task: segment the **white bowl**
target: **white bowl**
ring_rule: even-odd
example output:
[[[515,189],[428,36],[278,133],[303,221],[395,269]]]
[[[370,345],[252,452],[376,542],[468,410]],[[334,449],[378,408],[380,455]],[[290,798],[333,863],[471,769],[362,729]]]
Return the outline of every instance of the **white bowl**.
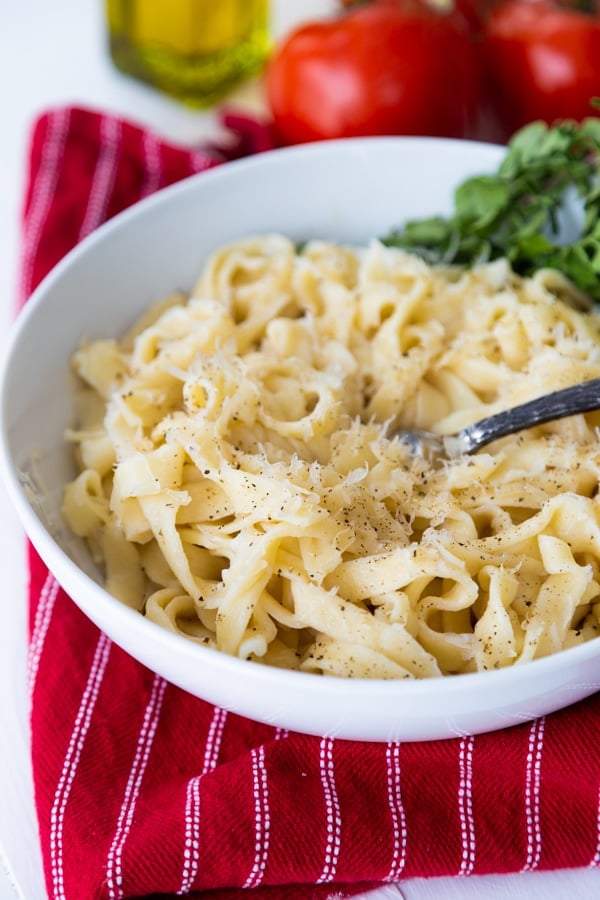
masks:
[[[36,291],[17,322],[3,372],[0,457],[6,483],[30,540],[73,600],[94,623],[136,659],[192,694],[251,718],[308,733],[366,740],[438,739],[502,728],[566,706],[600,688],[600,639],[523,666],[485,673],[414,681],[350,680],[275,669],[230,657],[172,634],[120,604],[103,590],[101,576],[82,543],[72,537],[60,517],[62,487],[73,475],[71,451],[63,439],[65,427],[73,422],[73,386],[68,359],[83,337],[117,336],[157,297],[193,284],[209,252],[237,237],[277,230],[298,241],[313,236],[360,244],[409,218],[449,211],[453,187],[468,175],[495,169],[504,151],[491,145],[435,139],[405,138],[376,138],[324,143],[266,153],[195,176],[144,201],[100,228],[62,261]]]

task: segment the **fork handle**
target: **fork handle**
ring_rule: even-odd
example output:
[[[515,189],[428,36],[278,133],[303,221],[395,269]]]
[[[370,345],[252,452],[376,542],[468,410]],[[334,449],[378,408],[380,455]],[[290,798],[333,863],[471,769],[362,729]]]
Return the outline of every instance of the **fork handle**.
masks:
[[[501,437],[551,421],[600,408],[600,377],[541,396],[525,403],[485,418],[463,429],[457,437],[462,452],[469,453]]]

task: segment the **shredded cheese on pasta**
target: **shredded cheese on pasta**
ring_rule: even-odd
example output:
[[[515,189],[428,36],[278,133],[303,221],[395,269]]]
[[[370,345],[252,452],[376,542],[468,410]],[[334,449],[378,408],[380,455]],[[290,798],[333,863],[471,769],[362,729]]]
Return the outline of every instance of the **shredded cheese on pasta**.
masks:
[[[374,243],[359,250],[314,240],[299,252],[284,236],[268,235],[237,242],[212,255],[191,294],[166,297],[120,340],[92,340],[74,353],[73,366],[83,383],[77,428],[71,431],[80,473],[64,490],[64,516],[74,532],[87,540],[94,556],[105,568],[107,590],[160,625],[228,654],[273,665],[324,674],[370,678],[419,678],[493,669],[533,660],[598,636],[600,610],[599,414],[579,415],[498,440],[486,450],[436,466],[416,457],[394,434],[395,428],[415,426],[447,434],[493,413],[557,388],[600,376],[600,320],[567,304],[569,285],[554,271],[521,280],[504,260],[463,273],[431,268],[412,255]]]

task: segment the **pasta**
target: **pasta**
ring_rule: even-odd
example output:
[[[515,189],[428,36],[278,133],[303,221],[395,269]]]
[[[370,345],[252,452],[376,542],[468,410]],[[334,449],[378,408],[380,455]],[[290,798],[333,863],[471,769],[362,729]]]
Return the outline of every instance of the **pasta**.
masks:
[[[192,292],[165,298],[122,338],[91,340],[76,351],[71,362],[81,381],[77,424],[66,436],[74,445],[79,474],[65,489],[63,511],[70,528],[87,541],[95,559],[104,567],[107,589],[153,621],[196,642],[255,662],[327,675],[368,678],[421,678],[489,670],[526,662],[597,637],[600,623],[600,528],[598,414],[578,415],[499,440],[483,451],[436,465],[415,457],[394,431],[415,425],[447,435],[476,420],[554,389],[600,376],[600,318],[574,307],[569,283],[556,272],[540,271],[528,280],[517,277],[504,260],[462,271],[430,267],[413,255],[374,242],[358,249],[315,240],[300,249],[279,234],[237,241],[212,255]]]

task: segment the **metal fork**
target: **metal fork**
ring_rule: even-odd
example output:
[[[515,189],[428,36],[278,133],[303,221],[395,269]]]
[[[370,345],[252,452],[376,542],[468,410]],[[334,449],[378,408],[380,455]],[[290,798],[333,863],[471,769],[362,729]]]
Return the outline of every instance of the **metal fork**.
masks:
[[[418,429],[399,429],[394,434],[409,445],[415,454],[428,458],[454,458],[464,454],[470,454],[501,437],[521,431],[549,421],[554,421],[576,414],[600,409],[600,377],[566,388],[555,391],[478,421],[466,427],[454,435],[441,435]]]

